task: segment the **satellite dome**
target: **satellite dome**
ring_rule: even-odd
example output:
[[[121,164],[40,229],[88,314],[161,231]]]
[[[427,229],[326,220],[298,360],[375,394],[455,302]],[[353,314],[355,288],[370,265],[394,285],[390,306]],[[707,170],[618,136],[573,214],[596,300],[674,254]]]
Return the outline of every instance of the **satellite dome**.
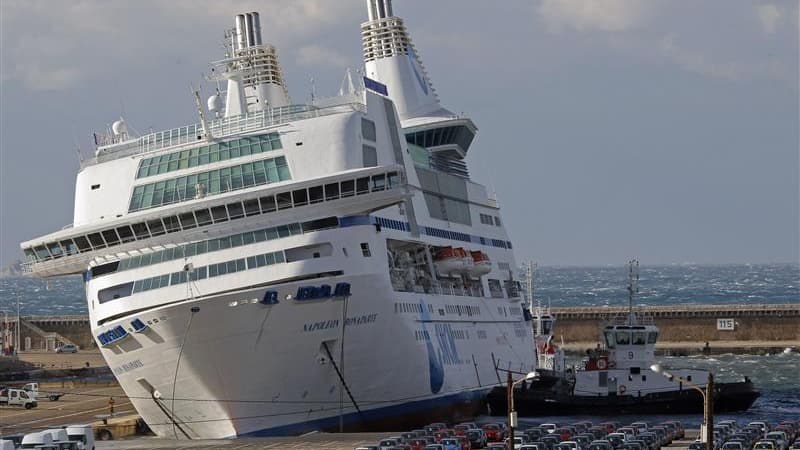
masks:
[[[214,112],[219,112],[222,108],[222,100],[219,94],[216,94],[209,97],[207,101],[207,106],[209,111]]]
[[[115,121],[112,125],[112,130],[115,136],[126,135],[128,134],[127,126],[125,122],[121,117],[119,120]]]

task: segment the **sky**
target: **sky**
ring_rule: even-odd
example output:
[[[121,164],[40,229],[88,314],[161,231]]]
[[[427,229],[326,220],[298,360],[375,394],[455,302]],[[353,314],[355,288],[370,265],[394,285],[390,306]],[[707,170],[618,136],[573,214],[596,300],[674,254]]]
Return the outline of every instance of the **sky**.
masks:
[[[480,129],[467,158],[472,179],[495,191],[518,260],[534,259],[543,265],[620,265],[635,257],[644,264],[797,262],[800,258],[800,120],[798,97],[798,3],[794,1],[707,0],[699,3],[658,0],[395,0],[394,13],[403,18],[445,108],[470,115]],[[229,2],[193,0],[73,1],[3,0],[0,6],[0,264],[20,258],[19,242],[57,230],[71,223],[78,152],[91,153],[90,136],[123,115],[130,127],[143,133],[197,122],[190,85],[200,85],[207,96],[215,85],[204,81],[211,61],[223,58],[222,34],[238,12],[260,11],[264,41],[276,44],[293,101],[301,104],[310,98],[312,76],[318,96],[337,92],[346,68],[362,67],[359,24],[367,19],[364,0],[270,0]]]

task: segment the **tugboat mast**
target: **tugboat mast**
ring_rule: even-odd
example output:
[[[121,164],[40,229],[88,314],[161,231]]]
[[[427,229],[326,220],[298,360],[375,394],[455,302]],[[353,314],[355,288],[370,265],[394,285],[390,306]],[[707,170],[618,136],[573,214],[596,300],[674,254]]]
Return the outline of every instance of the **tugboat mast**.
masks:
[[[633,325],[634,314],[633,313],[633,299],[635,295],[639,293],[639,264],[638,260],[633,259],[628,262],[629,268],[629,284],[627,288],[629,295],[629,313],[628,324]]]

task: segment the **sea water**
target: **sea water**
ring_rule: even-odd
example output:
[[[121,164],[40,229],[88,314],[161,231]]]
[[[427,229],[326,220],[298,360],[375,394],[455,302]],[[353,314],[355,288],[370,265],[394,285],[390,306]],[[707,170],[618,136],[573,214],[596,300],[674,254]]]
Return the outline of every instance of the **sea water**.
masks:
[[[800,303],[800,266],[796,264],[753,264],[708,266],[684,264],[686,265],[640,266],[640,292],[636,299],[636,304],[647,305]],[[664,357],[659,361],[667,368],[691,367],[711,370],[719,382],[742,380],[747,375],[762,394],[751,409],[745,413],[721,415],[720,419],[731,418],[743,422],[762,417],[775,422],[788,418],[800,419],[800,348],[792,352],[761,356],[734,354],[687,357]],[[535,289],[536,297],[553,306],[623,306],[627,304],[627,269],[621,265],[600,267],[540,267],[537,271]],[[87,308],[81,276],[73,276],[43,280],[32,278],[0,278],[0,322],[3,311],[15,316],[18,299],[22,315],[87,314]],[[697,428],[703,418],[698,414],[677,417],[689,426]],[[574,421],[580,418],[599,419],[591,416],[550,418],[558,422]],[[535,422],[544,422],[549,418],[537,418]],[[647,420],[659,420],[657,416]]]

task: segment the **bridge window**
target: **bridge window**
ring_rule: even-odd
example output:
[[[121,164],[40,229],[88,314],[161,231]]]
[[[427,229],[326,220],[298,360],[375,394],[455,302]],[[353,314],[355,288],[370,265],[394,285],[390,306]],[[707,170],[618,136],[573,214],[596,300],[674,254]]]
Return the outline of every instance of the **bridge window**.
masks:
[[[374,122],[365,118],[361,118],[362,138],[372,141],[376,141],[376,128]]]
[[[637,331],[632,333],[633,339],[632,341],[633,345],[644,345],[646,341],[646,332],[643,332]]]
[[[657,340],[658,333],[656,332],[649,332],[648,334],[647,343],[650,344],[655,344]]]
[[[629,345],[631,341],[631,335],[629,331],[617,331],[616,334],[616,344],[619,345]]]
[[[285,156],[275,158],[256,161],[249,163],[162,181],[141,185],[135,187],[130,201],[129,212],[137,211],[190,200],[203,196],[212,195],[291,179]]]
[[[613,331],[605,331],[604,333],[605,343],[607,348],[611,349],[615,348],[616,344]]]
[[[239,157],[281,149],[282,146],[278,132],[263,135],[246,137],[216,144],[209,145],[197,148],[170,153],[144,159],[140,163],[136,178],[142,178],[226,160]]]

